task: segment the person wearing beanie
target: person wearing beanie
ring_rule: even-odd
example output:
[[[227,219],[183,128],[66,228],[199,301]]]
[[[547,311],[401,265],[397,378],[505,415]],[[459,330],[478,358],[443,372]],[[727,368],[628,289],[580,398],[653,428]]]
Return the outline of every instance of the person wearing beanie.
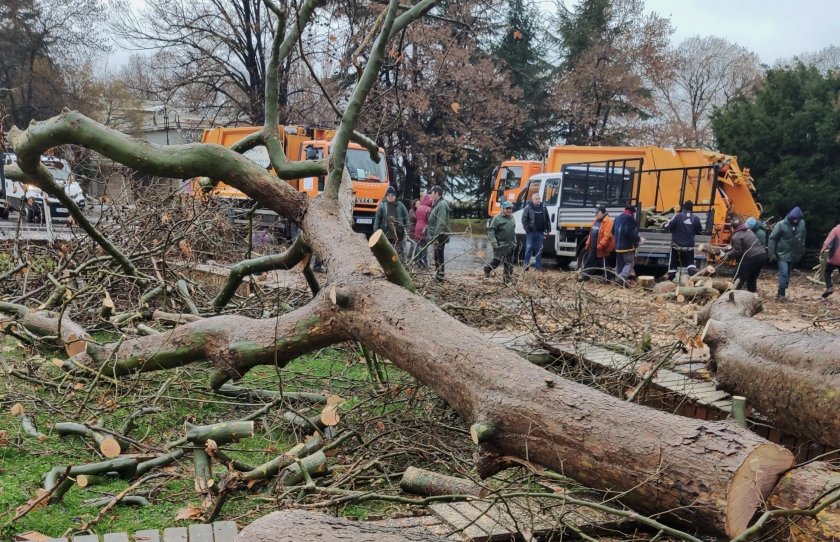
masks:
[[[837,224],[830,232],[823,243],[821,251],[821,258],[825,258],[826,262],[824,274],[824,279],[826,288],[821,297],[825,299],[833,293],[832,274],[834,270],[840,269],[840,224]]]
[[[702,232],[702,225],[700,219],[693,212],[693,201],[687,200],[682,204],[680,212],[676,213],[666,225],[666,229],[671,232],[672,241],[669,259],[668,274],[670,279],[675,278],[678,268],[688,269],[690,274],[692,270],[696,270],[695,259],[695,236]]]
[[[612,229],[615,242],[616,264],[616,280],[620,286],[626,286],[628,281],[633,273],[636,250],[645,240],[639,236],[638,225],[635,216],[635,207],[628,204],[622,214],[615,218]]]
[[[738,283],[738,289],[744,289],[753,293],[757,293],[757,280],[763,266],[767,260],[766,251],[758,238],[751,228],[737,217],[733,217],[730,222],[733,231],[730,241],[731,249],[723,257],[735,259],[737,267],[735,276]]]
[[[756,235],[759,240],[766,249],[768,242],[767,233],[764,228],[764,224],[762,221],[752,217],[749,217],[745,223],[747,227],[751,229]]]
[[[403,253],[403,247],[407,230],[409,227],[408,211],[402,202],[398,201],[396,191],[393,186],[389,186],[386,192],[385,198],[379,205],[377,209],[373,225],[374,231],[382,229],[388,240],[394,247],[401,258]]]
[[[490,277],[491,272],[503,263],[503,281],[505,285],[511,281],[513,273],[513,264],[512,259],[515,252],[516,239],[515,232],[515,221],[513,217],[513,204],[508,201],[502,201],[501,210],[490,222],[487,232],[493,251],[493,260],[484,266],[485,277]]]
[[[768,257],[771,262],[776,261],[778,266],[778,288],[776,299],[780,301],[786,301],[786,290],[789,285],[791,266],[796,265],[803,256],[805,247],[806,229],[803,213],[799,207],[794,207],[788,214],[785,219],[776,224],[768,239]]]

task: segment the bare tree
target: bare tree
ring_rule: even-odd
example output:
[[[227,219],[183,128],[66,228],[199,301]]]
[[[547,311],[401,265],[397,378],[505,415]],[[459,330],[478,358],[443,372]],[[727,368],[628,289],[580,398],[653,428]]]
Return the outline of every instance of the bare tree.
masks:
[[[655,74],[668,69],[669,59],[667,45],[671,30],[670,21],[656,14],[644,14],[644,3],[639,0],[618,0],[611,2],[590,0],[579,3],[576,12],[560,4],[559,33],[564,60],[555,89],[557,114],[563,123],[562,136],[568,144],[627,144],[646,140],[649,136],[650,121],[657,113],[656,104],[652,97],[651,80]]]
[[[710,533],[740,535],[793,460],[792,453],[730,423],[687,419],[641,407],[558,378],[484,338],[478,331],[456,320],[419,295],[385,236],[374,234],[369,243],[351,230],[352,193],[344,158],[351,138],[377,155],[377,144],[354,130],[367,96],[372,92],[392,39],[435,6],[435,0],[422,0],[408,9],[391,0],[368,38],[360,36],[358,43],[368,43],[366,60],[344,108],[328,162],[288,162],[278,139],[277,73],[280,63],[290,55],[303,25],[292,24],[276,35],[266,73],[265,122],[261,131],[242,140],[234,149],[213,145],[155,146],[138,142],[72,111],[10,134],[18,153],[20,167],[41,187],[60,199],[80,225],[127,274],[143,286],[156,283],[95,228],[54,182],[38,158],[45,149],[65,143],[80,143],[114,160],[147,173],[170,177],[208,177],[221,180],[297,224],[303,232],[289,251],[238,264],[238,278],[254,269],[287,268],[315,254],[327,264],[326,285],[310,284],[314,295],[309,303],[274,318],[256,319],[233,315],[196,319],[166,332],[100,346],[80,339],[80,329],[72,343],[83,347],[73,361],[91,365],[100,375],[114,378],[141,371],[161,370],[206,360],[217,369],[209,384],[216,389],[259,364],[283,366],[298,355],[351,339],[388,358],[434,390],[471,424],[471,436],[478,446],[477,470],[486,477],[510,465],[513,458],[544,465],[589,485],[621,492],[624,500],[643,512],[664,513]],[[282,179],[327,174],[325,190],[314,201],[238,153],[261,143],[267,147],[274,172]],[[308,0],[295,15],[267,2],[280,20],[308,21],[317,4]]]
[[[711,116],[716,109],[724,107],[738,94],[748,94],[762,78],[762,70],[757,55],[744,47],[715,36],[688,38],[673,51],[673,69],[664,71],[655,75],[659,108],[665,123],[659,142],[669,145],[714,148],[715,142],[710,123]]]
[[[57,113],[65,104],[78,108],[80,98],[86,93],[73,94],[73,85],[79,72],[90,58],[107,50],[102,32],[105,11],[101,0],[83,0],[71,2],[60,0],[37,0],[33,2],[22,2],[18,0],[8,0],[0,3],[0,103],[8,113],[12,122],[18,125],[26,125],[31,119],[42,119]]]

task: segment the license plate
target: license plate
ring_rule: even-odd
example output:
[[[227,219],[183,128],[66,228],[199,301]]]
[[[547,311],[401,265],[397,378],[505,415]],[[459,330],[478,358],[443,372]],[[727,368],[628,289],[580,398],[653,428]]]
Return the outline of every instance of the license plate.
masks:
[[[56,213],[67,213],[69,212],[67,208],[61,207],[57,207],[56,209]]]
[[[371,224],[373,223],[373,219],[371,218],[357,218],[356,221],[357,224]]]

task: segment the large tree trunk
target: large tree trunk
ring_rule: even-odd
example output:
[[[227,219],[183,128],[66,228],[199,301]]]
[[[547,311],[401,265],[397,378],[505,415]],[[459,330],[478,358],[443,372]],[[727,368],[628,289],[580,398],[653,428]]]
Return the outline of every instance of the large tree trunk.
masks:
[[[786,474],[779,483],[769,502],[770,508],[774,510],[804,510],[813,509],[830,499],[835,499],[834,503],[826,507],[814,517],[801,516],[782,518],[780,522],[791,523],[788,530],[783,524],[780,529],[784,532],[789,531],[794,542],[836,542],[840,537],[840,501],[836,501],[840,490],[840,468],[820,461],[796,469]]]
[[[817,330],[794,332],[784,331],[750,317],[762,310],[759,297],[747,292],[738,291],[729,293],[709,306],[703,316],[707,320],[704,339],[709,346],[716,368],[717,380],[721,388],[743,396],[775,425],[784,431],[840,449],[840,336]]]

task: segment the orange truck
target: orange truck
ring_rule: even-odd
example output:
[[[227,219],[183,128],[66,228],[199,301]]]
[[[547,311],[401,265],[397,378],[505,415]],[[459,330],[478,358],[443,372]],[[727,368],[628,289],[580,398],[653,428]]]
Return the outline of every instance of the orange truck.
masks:
[[[353,219],[355,231],[371,234],[376,210],[390,184],[384,149],[380,148],[380,159],[378,163],[372,160],[368,151],[359,145],[351,142],[348,146],[345,163],[351,179],[354,198]],[[335,135],[335,130],[297,126],[279,126],[287,159],[294,161],[305,160],[319,160],[329,155],[332,140]],[[262,128],[250,126],[246,127],[205,129],[202,136],[202,143],[213,143],[228,147]],[[253,203],[244,193],[219,181],[210,192],[211,196],[229,201],[233,208],[242,209],[251,207]],[[289,184],[297,190],[315,198],[324,188],[325,176],[288,180]],[[268,152],[264,146],[258,146],[243,154],[262,167],[270,168]],[[257,210],[261,223],[266,225],[278,222],[277,214],[266,210]],[[194,186],[194,194],[203,193]]]
[[[671,214],[686,200],[692,200],[704,226],[704,235],[701,241],[725,246],[731,233],[728,224],[729,216],[758,217],[761,210],[755,199],[754,187],[748,169],[741,169],[734,157],[696,149],[669,149],[651,146],[633,147],[554,146],[550,149],[546,162],[527,160],[512,160],[502,163],[495,173],[488,211],[490,215],[497,213],[503,200],[514,202],[517,210],[528,202],[534,192],[539,191],[550,210],[552,231],[544,247],[544,254],[555,254],[561,262],[579,258],[597,205],[611,206],[613,215],[629,204],[638,206],[638,216],[647,241],[636,255],[642,262],[661,266],[669,251],[670,235],[645,226],[646,213]]]

